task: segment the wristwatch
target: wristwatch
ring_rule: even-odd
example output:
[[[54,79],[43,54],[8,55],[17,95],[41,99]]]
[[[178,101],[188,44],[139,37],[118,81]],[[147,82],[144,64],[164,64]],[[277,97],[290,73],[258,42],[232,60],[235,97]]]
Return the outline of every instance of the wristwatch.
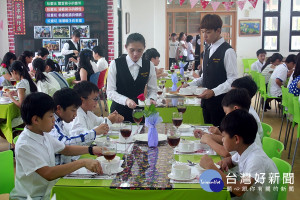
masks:
[[[94,155],[93,151],[93,147],[96,146],[92,144],[88,147],[88,151],[90,155]]]

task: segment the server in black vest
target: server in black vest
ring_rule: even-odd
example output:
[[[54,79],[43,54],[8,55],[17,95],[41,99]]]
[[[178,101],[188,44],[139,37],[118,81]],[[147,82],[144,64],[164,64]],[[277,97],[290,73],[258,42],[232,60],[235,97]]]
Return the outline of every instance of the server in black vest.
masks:
[[[200,34],[200,27],[198,28],[199,34],[195,36],[194,35],[193,41],[193,45],[195,45],[195,65],[194,70],[198,70],[199,69],[200,61],[200,50],[201,52],[200,47],[201,43]]]
[[[209,45],[205,50],[203,61],[203,72],[200,78],[195,81],[197,85],[201,85],[208,89],[198,96],[202,99],[201,104],[203,110],[203,114],[205,123],[209,124],[213,124],[215,126],[219,126],[225,114],[221,105],[221,102],[225,94],[231,89],[231,85],[233,81],[237,78],[237,65],[236,54],[232,47],[221,37],[222,21],[220,17],[217,15],[206,14],[203,18],[200,25],[203,35],[204,39]]]
[[[122,56],[118,58],[111,62],[108,73],[107,82],[107,91],[108,99],[111,99],[113,102],[111,106],[110,111],[112,112],[116,110],[120,115],[124,116],[124,120],[133,122],[132,113],[133,109],[137,107],[138,103],[137,96],[143,93],[147,84],[147,96],[150,100],[154,104],[157,96],[157,81],[156,77],[155,68],[153,64],[149,61],[144,60],[142,57],[145,47],[145,39],[140,33],[134,33],[128,36],[125,47],[127,49],[128,55],[125,57]]]
[[[74,70],[76,67],[75,65],[78,63],[77,58],[78,55],[80,51],[79,41],[80,39],[80,32],[77,30],[75,30],[72,34],[71,40],[68,40],[64,45],[61,52],[62,55],[65,56],[65,64],[66,70],[69,62],[73,62],[74,64]]]

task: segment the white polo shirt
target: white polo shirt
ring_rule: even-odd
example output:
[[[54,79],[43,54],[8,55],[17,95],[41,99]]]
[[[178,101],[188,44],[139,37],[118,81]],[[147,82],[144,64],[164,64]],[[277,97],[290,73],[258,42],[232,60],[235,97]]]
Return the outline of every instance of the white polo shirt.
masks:
[[[275,96],[278,97],[282,95],[282,92],[281,87],[276,84],[276,79],[278,79],[282,81],[282,83],[285,83],[287,79],[287,75],[288,71],[287,65],[284,63],[279,65],[275,68],[275,69],[270,78],[268,88],[269,86],[269,93],[271,96]]]
[[[10,192],[10,199],[27,199],[28,194],[33,200],[40,199],[50,199],[50,195],[52,187],[54,186],[57,181],[58,180],[48,181],[39,175],[36,170],[47,166],[51,167],[55,166],[55,153],[62,151],[65,147],[65,145],[54,138],[50,135],[46,133],[43,135],[41,135],[34,133],[25,127],[24,130],[19,137],[15,147],[16,173],[15,181],[15,185],[14,189]]]
[[[258,60],[252,64],[251,67],[251,71],[254,71],[261,72],[262,67],[263,67],[265,63],[266,62],[262,63]]]
[[[251,186],[254,186],[256,190],[252,191],[249,190],[240,197],[234,198],[232,199],[254,200],[254,199],[265,200],[277,199],[278,192],[273,191],[273,187],[280,185],[273,183],[273,184],[269,182],[269,173],[278,173],[278,170],[274,162],[267,156],[263,150],[254,143],[253,142],[240,156],[237,152],[239,159],[238,158],[239,174],[250,174],[251,178],[257,179],[258,182],[255,183]],[[264,184],[262,184],[263,177],[259,174],[265,174]],[[270,186],[270,192],[266,191],[266,187]],[[262,191],[259,191],[259,187],[262,187]]]

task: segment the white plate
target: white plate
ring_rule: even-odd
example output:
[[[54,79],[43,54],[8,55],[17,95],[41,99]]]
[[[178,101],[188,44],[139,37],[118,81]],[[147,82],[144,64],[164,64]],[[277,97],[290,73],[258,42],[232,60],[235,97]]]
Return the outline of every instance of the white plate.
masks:
[[[125,124],[115,123],[117,124],[113,124],[110,126],[110,130],[115,131],[119,131],[124,125]]]
[[[180,128],[178,128],[180,132],[186,132],[190,131],[191,127],[190,125],[182,124],[182,125],[178,127]]]
[[[197,176],[197,174],[193,174],[193,172],[189,178],[181,179],[175,178],[173,174],[171,173],[167,175],[169,176],[168,177],[171,179],[179,181],[187,181],[195,179]]]
[[[195,150],[191,151],[184,151],[180,148],[179,148],[176,150],[180,153],[195,153]]]
[[[145,142],[149,141],[148,140],[148,134],[146,133],[142,134],[138,134],[133,136],[135,140]],[[164,134],[158,134],[158,141],[163,141],[167,140],[167,136]]]
[[[99,156],[101,157],[97,157],[96,160],[101,161],[107,163],[108,163],[108,161],[103,157],[105,156]],[[120,157],[119,156],[115,156],[115,158],[114,159],[110,161],[111,162],[119,161],[120,159]]]

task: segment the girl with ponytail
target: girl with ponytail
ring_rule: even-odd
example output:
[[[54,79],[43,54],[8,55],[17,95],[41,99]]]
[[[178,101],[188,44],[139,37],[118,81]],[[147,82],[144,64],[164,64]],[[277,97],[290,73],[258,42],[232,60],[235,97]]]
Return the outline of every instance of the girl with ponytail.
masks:
[[[59,84],[60,84],[61,88],[69,87],[69,85],[67,81],[63,76],[61,73],[60,67],[59,64],[50,59],[47,59],[46,62],[46,68],[49,67],[51,71],[48,73],[51,75],[56,79]]]
[[[18,82],[16,86],[18,96],[19,100],[16,100],[13,96],[13,92],[7,92],[7,96],[19,107],[21,107],[21,105],[26,96],[33,92],[37,92],[37,88],[35,84],[31,78],[25,65],[20,61],[14,61],[10,67],[9,66],[9,70],[13,78]]]

